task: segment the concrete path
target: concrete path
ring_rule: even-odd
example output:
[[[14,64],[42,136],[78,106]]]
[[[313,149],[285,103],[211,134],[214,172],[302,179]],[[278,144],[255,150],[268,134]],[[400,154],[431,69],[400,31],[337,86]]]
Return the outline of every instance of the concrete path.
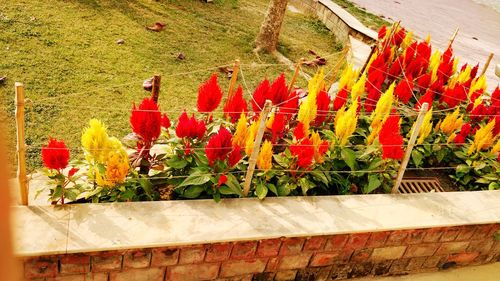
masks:
[[[403,276],[390,277],[370,278],[352,279],[356,281],[389,281],[496,281],[500,280],[500,262],[491,264],[479,266],[465,267],[436,272],[428,273],[415,274]]]

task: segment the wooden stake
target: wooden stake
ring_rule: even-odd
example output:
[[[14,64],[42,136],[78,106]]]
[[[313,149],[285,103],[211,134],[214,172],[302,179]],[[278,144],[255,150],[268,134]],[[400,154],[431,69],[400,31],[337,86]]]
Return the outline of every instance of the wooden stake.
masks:
[[[452,45],[458,33],[459,29],[458,26],[452,35],[450,39],[448,44],[448,48]]]
[[[348,52],[349,52],[350,46],[349,44],[345,46],[339,59],[335,65],[333,69],[333,71],[330,81],[327,85],[327,89],[330,89],[337,79],[336,79],[342,65],[347,61],[346,57]]]
[[[159,95],[160,93],[161,77],[160,75],[154,75],[152,83],[152,95],[151,93],[152,99],[156,102],[154,103],[158,103]]]
[[[372,47],[369,55],[362,67],[360,71],[360,75],[362,75],[364,72],[371,58],[374,54],[377,48],[378,40]]]
[[[231,77],[230,83],[228,91],[228,98],[232,96],[236,83],[239,71],[240,65],[240,60],[238,59],[236,59],[234,65],[233,71]]]
[[[490,53],[487,60],[486,61],[486,62],[480,76],[484,75],[486,73],[487,69],[489,66],[490,62],[491,62],[494,55],[493,53]]]
[[[267,118],[271,110],[272,104],[271,100],[266,100],[265,104],[260,116],[260,122],[257,134],[255,140],[251,156],[250,155],[248,170],[245,178],[243,194],[245,197],[248,196],[252,179],[260,149],[261,144],[265,129]]]
[[[397,175],[396,182],[392,189],[392,193],[397,193],[399,186],[401,183],[405,171],[410,158],[413,147],[420,131],[421,126],[423,122],[424,117],[428,110],[429,104],[427,103],[423,103],[420,109],[420,111],[416,121],[415,126],[412,131],[405,154]]]
[[[305,62],[305,58],[302,57],[296,65],[293,77],[292,78],[291,82],[289,86],[288,93],[290,94],[293,89],[293,86],[296,81],[298,75],[301,67],[304,62]]]
[[[22,83],[16,82],[15,85],[15,99],[16,109],[15,113],[16,117],[17,141],[17,157],[18,163],[17,178],[20,191],[21,201],[21,205],[28,205],[28,183],[26,171],[26,156],[25,133],[25,120],[24,116],[25,108],[24,109],[25,102],[24,87]]]

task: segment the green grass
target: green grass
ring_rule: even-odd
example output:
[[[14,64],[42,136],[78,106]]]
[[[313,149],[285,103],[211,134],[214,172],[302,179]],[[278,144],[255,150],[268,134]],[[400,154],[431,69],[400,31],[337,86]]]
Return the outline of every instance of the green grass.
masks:
[[[350,1],[346,0],[332,0],[337,4],[346,10],[354,16],[361,22],[366,26],[372,29],[377,31],[384,25],[390,26],[391,24],[389,22],[382,18],[366,11]]]
[[[162,74],[160,102],[162,110],[170,112],[171,119],[176,120],[182,109],[194,111],[198,86],[216,70],[215,66],[231,63],[237,57],[244,63],[242,68],[249,90],[244,93],[250,95],[257,83],[266,76],[273,79],[284,70],[289,80],[292,74],[285,66],[250,67],[251,63],[264,64],[278,64],[272,56],[262,54],[260,62],[252,51],[255,38],[266,11],[268,0],[241,1],[235,0],[220,0],[210,5],[198,0],[45,0],[34,3],[30,0],[3,0],[0,4],[0,76],[8,75],[8,82],[0,86],[0,108],[6,109],[6,115],[0,121],[8,125],[6,134],[9,139],[10,160],[14,161],[15,143],[14,106],[13,82],[18,81],[25,84],[27,97],[33,102],[26,115],[26,141],[29,146],[28,155],[28,166],[32,169],[40,166],[40,148],[49,136],[65,139],[69,147],[75,148],[79,146],[81,132],[90,118],[98,118],[106,122],[110,135],[122,137],[130,131],[128,120],[132,102],[138,102],[149,93],[142,90],[142,81],[156,73]],[[324,26],[315,19],[301,14],[287,13],[280,39],[280,47],[293,62],[307,55],[310,48],[323,56],[340,50],[338,44]],[[143,27],[157,21],[165,22],[167,26],[164,31],[157,33],[148,31]],[[223,89],[227,89],[228,79],[219,76]],[[186,56],[185,60],[178,60],[177,55],[181,52]],[[117,39],[124,39],[126,44],[116,45]],[[329,57],[330,68],[336,57]]]

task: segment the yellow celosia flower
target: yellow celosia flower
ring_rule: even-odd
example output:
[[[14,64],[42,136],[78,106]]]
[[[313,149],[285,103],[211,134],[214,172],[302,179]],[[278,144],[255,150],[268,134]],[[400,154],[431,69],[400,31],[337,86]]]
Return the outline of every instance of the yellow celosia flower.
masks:
[[[440,126],[442,122],[442,120],[439,120],[435,127],[434,128],[434,133],[438,133],[440,129]]]
[[[337,113],[335,119],[335,133],[337,137],[340,141],[340,145],[342,146],[346,145],[348,139],[354,132],[356,128],[358,119],[357,113],[357,109],[358,105],[356,99],[346,112],[344,105]]]
[[[339,90],[345,87],[348,89],[351,89],[355,82],[359,74],[359,71],[353,69],[353,65],[348,64],[342,73],[339,80],[338,87]]]
[[[365,92],[366,74],[363,74],[353,86],[351,92],[351,99],[354,100],[355,100]]]
[[[271,142],[266,140],[262,145],[260,152],[258,156],[256,164],[258,168],[258,169],[266,171],[272,168],[272,155],[273,155]]]
[[[432,120],[432,109],[430,109],[426,114],[424,117],[422,125],[419,132],[418,144],[422,144],[424,141],[429,135],[432,130],[432,125],[433,127]]]
[[[308,84],[308,96],[314,95],[312,96],[316,97],[320,90],[324,88],[325,87],[324,78],[324,71],[322,67],[309,81]]]
[[[448,136],[460,128],[461,128],[463,121],[463,116],[462,114],[459,118],[459,108],[458,108],[451,114],[449,114],[445,117],[440,126],[440,130]]]
[[[476,77],[476,78],[472,80],[471,85],[469,92],[469,97],[476,91],[482,89],[482,90],[486,90],[487,86],[486,79],[485,75],[481,75],[480,77]]]
[[[275,114],[273,113],[272,113],[266,122],[266,128],[269,130],[273,129],[272,128],[273,123],[275,118]]]
[[[463,83],[464,83],[470,79],[471,69],[472,68],[468,65],[464,71],[460,72],[458,78],[458,82]]]
[[[413,34],[410,30],[406,35],[404,39],[403,40],[401,45],[402,49],[405,49],[412,44],[413,38]]]
[[[377,103],[376,107],[372,115],[373,119],[371,125],[372,130],[367,140],[367,144],[370,145],[378,134],[383,124],[389,115],[391,110],[394,98],[394,88],[396,84],[392,83],[384,94],[380,98]]]
[[[498,140],[494,146],[493,147],[491,151],[491,153],[495,154],[496,153],[500,152],[500,139],[498,139]]]
[[[495,126],[495,119],[491,121],[483,127],[482,127],[478,130],[474,136],[474,140],[472,144],[467,153],[469,155],[473,153],[473,152],[477,153],[482,150],[486,149],[490,146],[491,146],[494,140],[493,131],[493,130]]]
[[[428,34],[425,40],[426,43],[429,44],[431,39],[431,35],[429,34]]]
[[[252,152],[256,135],[258,130],[259,122],[260,124],[260,118],[259,120],[253,123],[252,124],[248,130],[246,135],[245,144],[245,152],[249,157],[252,153]]]
[[[323,141],[320,136],[319,133],[315,132],[312,132],[310,139],[313,144],[314,148],[314,158],[316,163],[320,164],[324,162],[324,156],[320,154],[319,150],[321,145],[322,145]]]
[[[429,69],[431,72],[432,73],[431,78],[431,82],[434,83],[437,79],[437,73],[441,59],[441,54],[439,50],[436,50],[431,56],[429,65]]]
[[[85,151],[85,155],[88,161],[91,162],[95,161],[102,164],[106,162],[109,151],[109,137],[106,131],[106,128],[100,120],[94,119],[89,120],[89,126],[82,135],[81,140],[82,145]]]
[[[456,73],[459,61],[459,58],[457,57],[456,56],[453,62],[453,64],[452,73]]]
[[[244,147],[245,145],[246,137],[248,132],[247,123],[247,119],[245,114],[241,114],[236,126],[236,130],[232,140],[232,144],[235,145],[239,145],[237,146]]]
[[[124,182],[129,170],[129,164],[128,157],[124,156],[120,151],[114,151],[110,153],[106,163],[106,168],[105,175],[101,175],[97,169],[96,174],[96,183],[100,186],[108,187],[112,187],[120,183]]]
[[[365,74],[367,70],[371,68],[370,67],[372,63],[378,56],[378,49],[377,49],[370,58],[365,68],[365,72],[364,72]]]
[[[452,135],[451,133],[447,139],[447,144],[452,143],[456,137],[456,133],[453,132]]]
[[[305,101],[300,104],[297,120],[303,123],[305,132],[308,132],[310,124],[317,116],[317,95],[320,90],[324,88],[324,77],[323,68],[308,82],[308,95]]]

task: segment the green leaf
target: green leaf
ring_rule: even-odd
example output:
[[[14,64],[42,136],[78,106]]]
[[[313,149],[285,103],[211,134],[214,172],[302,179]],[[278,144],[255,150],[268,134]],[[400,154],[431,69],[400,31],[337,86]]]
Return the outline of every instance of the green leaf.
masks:
[[[329,185],[329,181],[327,177],[323,172],[319,171],[311,171],[310,173],[314,179],[319,181],[328,186]]]
[[[227,178],[226,185],[232,190],[233,194],[235,194],[241,197],[243,197],[243,194],[242,189],[240,184],[236,178],[233,174],[228,173],[226,176],[227,176]]]
[[[500,189],[500,184],[496,182],[491,182],[488,187],[489,190],[495,190]]]
[[[468,166],[463,164],[461,164],[456,167],[456,172],[461,173],[468,173],[471,169],[472,168]]]
[[[286,196],[290,194],[291,190],[295,189],[296,187],[296,185],[294,184],[290,184],[289,183],[282,185],[278,185],[278,195],[281,196]]]
[[[480,170],[484,168],[485,166],[486,168],[486,163],[481,161],[475,161],[473,164],[474,169],[476,170]]]
[[[202,174],[195,172],[190,175],[179,185],[175,188],[178,188],[186,186],[196,186],[204,184],[210,181],[210,176],[206,174]]]
[[[420,166],[422,163],[423,159],[423,155],[417,150],[413,150],[411,154],[411,157],[416,167],[420,167]]]
[[[268,192],[268,189],[264,183],[258,183],[256,186],[256,190],[255,192],[258,198],[261,200],[265,198]]]
[[[225,185],[224,185],[219,188],[219,190],[220,194],[227,195],[233,195],[235,194],[232,189],[229,186]]]
[[[307,179],[307,178],[304,177],[299,180],[299,184],[302,190],[302,194],[305,196],[307,195],[307,191],[315,187],[315,184]]]
[[[445,149],[440,149],[442,150],[438,150],[436,154],[436,159],[437,157],[438,162],[442,162],[445,157],[447,153]]]
[[[81,193],[77,196],[76,200],[83,199],[81,198],[87,199],[101,192],[103,189],[102,187],[98,187],[92,190],[88,191],[86,191]]]
[[[372,192],[376,189],[381,186],[382,182],[380,181],[379,176],[375,174],[371,174],[368,178],[368,184],[363,187],[363,193],[367,194]]]
[[[64,191],[64,197],[72,201],[75,201],[79,193],[79,191],[77,189],[73,188],[66,188]]]
[[[176,169],[182,169],[186,167],[188,163],[186,160],[175,157],[166,161],[166,165],[169,167]]]
[[[290,162],[288,158],[282,155],[278,154],[274,155],[273,156],[274,160],[278,163],[278,165],[284,168],[288,168],[290,166]]]
[[[357,163],[356,162],[356,156],[354,151],[348,148],[344,148],[341,150],[341,154],[342,158],[351,169],[352,170],[356,170]]]
[[[271,190],[274,194],[278,196],[278,192],[275,185],[273,184],[268,184],[267,186],[269,190]]]
[[[216,203],[220,202],[221,198],[220,194],[221,193],[217,192],[213,194],[213,198]]]
[[[383,159],[379,157],[378,157],[374,159],[370,162],[369,168],[368,166],[367,170],[371,171],[376,169],[381,165],[384,163]]]
[[[185,190],[182,195],[182,197],[189,198],[191,199],[199,197],[200,195],[204,190],[203,186],[195,185],[187,188]]]
[[[141,186],[147,195],[151,195],[152,193],[153,186],[151,182],[146,178],[139,178],[138,181]]]

